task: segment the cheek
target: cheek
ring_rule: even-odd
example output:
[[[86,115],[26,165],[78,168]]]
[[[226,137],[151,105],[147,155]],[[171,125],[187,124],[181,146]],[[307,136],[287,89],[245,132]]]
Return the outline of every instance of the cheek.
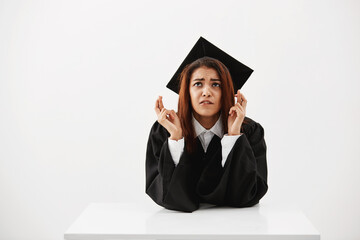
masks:
[[[197,98],[199,94],[197,93],[199,92],[194,89],[190,89],[189,94],[190,92],[190,98],[192,99],[196,99]]]
[[[220,93],[217,97],[218,106],[218,110],[220,110],[222,105],[221,92]]]
[[[219,102],[220,105],[221,103],[221,97],[222,95],[220,90],[219,92],[218,92],[216,97],[218,102]]]

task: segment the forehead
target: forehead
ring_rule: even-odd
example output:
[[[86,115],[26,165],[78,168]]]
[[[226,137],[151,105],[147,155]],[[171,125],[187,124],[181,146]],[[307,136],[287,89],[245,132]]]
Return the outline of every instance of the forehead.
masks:
[[[216,70],[212,68],[205,67],[201,67],[194,70],[194,72],[192,74],[191,79],[200,78],[219,78],[219,76]]]

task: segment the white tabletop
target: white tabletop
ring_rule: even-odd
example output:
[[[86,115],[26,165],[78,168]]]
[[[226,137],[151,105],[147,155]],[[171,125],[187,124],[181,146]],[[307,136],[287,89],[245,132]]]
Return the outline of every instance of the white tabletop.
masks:
[[[301,211],[295,206],[285,206],[269,204],[259,204],[249,208],[239,208],[217,207],[205,205],[198,210],[192,213],[186,213],[168,210],[162,208],[155,205],[145,205],[133,203],[92,203],[85,210],[66,232],[64,236],[65,240],[134,239],[223,239],[280,240],[284,239],[291,240],[320,240],[320,235]]]

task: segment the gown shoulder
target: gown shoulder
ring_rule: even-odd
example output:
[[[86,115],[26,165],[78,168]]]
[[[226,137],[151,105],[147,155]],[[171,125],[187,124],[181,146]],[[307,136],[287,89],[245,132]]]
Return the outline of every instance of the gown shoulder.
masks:
[[[166,140],[170,135],[166,129],[157,121],[155,121],[151,128],[149,136],[149,140],[150,139],[154,141],[158,141],[162,142]]]
[[[242,127],[243,132],[249,139],[250,140],[259,140],[259,138],[264,138],[264,129],[261,124],[257,122],[251,118],[246,116]]]

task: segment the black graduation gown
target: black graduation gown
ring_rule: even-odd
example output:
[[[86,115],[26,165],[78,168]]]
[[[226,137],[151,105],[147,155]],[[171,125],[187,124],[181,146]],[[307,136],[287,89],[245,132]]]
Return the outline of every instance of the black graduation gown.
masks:
[[[196,152],[189,154],[185,148],[179,162],[175,167],[168,145],[168,139],[170,135],[165,128],[156,121],[153,125],[151,129],[148,141],[146,156],[146,193],[158,204],[168,209],[191,212],[199,208],[199,203],[208,203],[222,206],[243,207],[249,207],[258,203],[260,199],[264,196],[268,189],[267,180],[266,146],[264,138],[264,130],[260,124],[247,117],[248,124],[243,124],[243,135],[238,138],[228,156],[224,168],[221,164],[222,156],[221,140],[218,136],[214,135],[205,154],[199,139],[196,140],[197,146]]]

